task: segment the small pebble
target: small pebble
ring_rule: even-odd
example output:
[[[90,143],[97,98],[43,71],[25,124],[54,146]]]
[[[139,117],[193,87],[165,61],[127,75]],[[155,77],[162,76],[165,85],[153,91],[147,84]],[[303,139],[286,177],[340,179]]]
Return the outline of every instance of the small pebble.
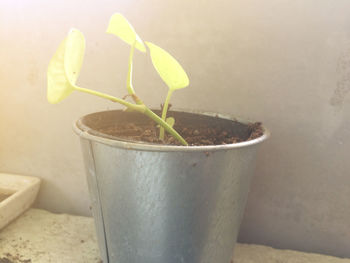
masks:
[[[148,129],[144,131],[143,136],[151,136],[152,133],[151,130]]]
[[[205,145],[213,145],[213,142],[209,140],[205,139],[202,139],[200,142]]]

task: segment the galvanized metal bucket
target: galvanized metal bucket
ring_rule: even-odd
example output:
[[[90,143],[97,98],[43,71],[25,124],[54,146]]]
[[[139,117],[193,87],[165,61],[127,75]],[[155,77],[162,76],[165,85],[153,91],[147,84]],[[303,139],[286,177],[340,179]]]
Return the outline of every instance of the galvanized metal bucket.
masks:
[[[269,136],[267,131],[257,139],[235,144],[215,146],[170,146],[130,142],[117,139],[97,132],[100,128],[129,119],[123,117],[123,111],[108,111],[88,115],[78,120],[74,127],[76,133],[80,136],[96,227],[101,256],[104,263],[213,263],[230,262],[248,194],[249,186],[254,170],[257,145]],[[220,119],[231,122],[230,118],[207,117],[211,114],[198,115],[190,113],[177,112],[193,122],[204,117],[207,123]],[[244,132],[245,124],[238,127],[239,132]]]

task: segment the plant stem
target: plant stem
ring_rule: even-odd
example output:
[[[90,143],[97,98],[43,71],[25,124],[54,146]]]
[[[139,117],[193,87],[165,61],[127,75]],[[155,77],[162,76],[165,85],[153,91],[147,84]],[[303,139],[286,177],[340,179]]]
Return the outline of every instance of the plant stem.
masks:
[[[135,46],[133,45],[132,45],[130,50],[129,59],[128,67],[127,82],[127,88],[128,92],[130,95],[135,94],[135,92],[133,88],[132,81],[132,72],[133,66],[132,62],[134,53]]]
[[[132,81],[133,62],[133,59],[135,47],[136,40],[133,45],[131,47],[129,57],[128,71],[127,78],[127,88],[128,92],[132,97],[135,102],[135,103],[140,105],[144,103],[136,96],[133,86]]]
[[[82,88],[77,86],[73,86],[75,90],[93,95],[113,101],[121,104],[135,111],[137,111],[144,114],[160,125],[162,127],[168,132],[183,145],[188,146],[188,143],[184,140],[182,136],[176,132],[176,131],[157,115],[144,105],[145,104],[140,105],[136,105],[132,103],[130,103],[122,99],[103,93],[88,89]]]
[[[166,121],[166,117],[169,104],[170,98],[173,92],[173,90],[169,89],[168,92],[166,99],[163,106],[162,115],[162,120],[165,121]],[[164,140],[164,129],[161,125],[160,129],[160,133],[159,138],[162,140]]]
[[[144,113],[146,115],[150,118],[156,122],[168,132],[183,145],[188,146],[188,144],[185,140],[181,135],[177,133],[177,131],[170,126],[162,119],[157,115],[149,109],[146,106],[146,109]]]
[[[78,91],[86,93],[100,97],[119,103],[129,108],[130,109],[143,113],[145,112],[146,106],[144,105],[136,105],[132,103],[128,102],[124,100],[107,94],[92,90],[84,88],[78,87],[79,86],[74,86],[74,89]]]

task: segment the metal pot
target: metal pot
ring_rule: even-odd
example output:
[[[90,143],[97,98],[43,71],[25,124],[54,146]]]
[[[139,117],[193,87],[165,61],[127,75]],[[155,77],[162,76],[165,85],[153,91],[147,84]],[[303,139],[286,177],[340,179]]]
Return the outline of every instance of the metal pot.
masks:
[[[74,126],[75,132],[80,136],[86,169],[101,256],[104,262],[133,263],[217,263],[230,262],[248,194],[250,182],[254,171],[257,145],[270,135],[266,129],[262,136],[254,140],[233,144],[213,146],[174,146],[150,144],[126,141],[98,132],[99,129],[117,123],[128,121],[133,114],[120,111],[107,111],[88,115],[78,120]],[[230,118],[209,114],[197,114],[185,112],[175,112],[175,119],[181,118],[193,125],[200,122],[215,126],[217,121],[237,124],[237,133],[247,132],[247,124],[239,123]]]

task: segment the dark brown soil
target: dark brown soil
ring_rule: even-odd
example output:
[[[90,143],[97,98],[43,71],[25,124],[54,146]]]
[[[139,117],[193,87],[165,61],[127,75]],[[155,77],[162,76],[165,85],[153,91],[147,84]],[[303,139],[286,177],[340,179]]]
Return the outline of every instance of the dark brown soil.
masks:
[[[217,145],[231,144],[251,140],[262,136],[264,131],[261,122],[245,124],[216,117],[212,117],[187,113],[171,112],[167,115],[174,117],[176,121],[174,127],[175,130],[188,142],[190,146]],[[117,138],[129,141],[134,141],[161,144],[174,145],[181,145],[178,141],[167,133],[163,142],[159,138],[159,129],[156,123],[141,114],[117,111],[114,111],[115,115],[107,117],[116,119],[106,123],[102,122],[104,117],[89,115],[93,117],[83,123],[95,127],[91,127],[100,133],[105,135],[110,138]],[[106,116],[111,114],[106,112]],[[114,116],[119,114],[118,118]]]
[[[241,138],[234,134],[229,130],[219,127],[212,128],[202,127],[195,128],[193,127],[185,127],[182,125],[175,125],[174,127],[178,132],[191,146],[216,145],[220,145],[236,143],[254,139],[261,136],[263,133],[261,123],[248,124],[252,134],[247,138]],[[159,144],[180,145],[178,141],[170,135],[166,135],[164,141],[159,139],[159,128],[151,121],[147,124],[140,125],[132,122],[127,124],[115,125],[115,126],[100,130],[100,132],[108,134],[115,137],[122,138],[132,141],[139,141]]]

